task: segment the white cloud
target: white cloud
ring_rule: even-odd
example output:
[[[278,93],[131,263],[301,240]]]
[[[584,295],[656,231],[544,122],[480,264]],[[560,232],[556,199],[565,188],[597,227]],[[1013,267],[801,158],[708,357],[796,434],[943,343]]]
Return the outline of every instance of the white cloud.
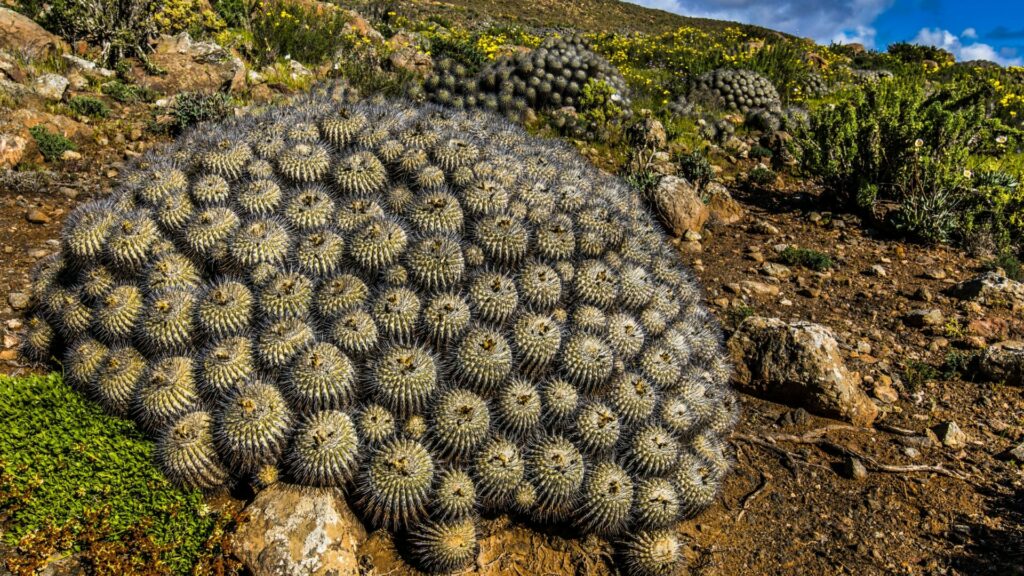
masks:
[[[978,34],[975,28],[969,27],[962,32],[961,35],[962,38],[973,39],[978,39]]]
[[[922,28],[910,43],[937,47],[949,50],[959,61],[976,60],[988,60],[1004,65],[1021,65],[1023,60],[1018,57],[1005,56],[990,45],[979,42],[964,43],[962,39],[973,40],[978,35],[967,32],[974,32],[974,28],[969,28],[959,37],[947,30],[936,28]]]
[[[819,42],[859,42],[870,48],[874,46],[875,30],[870,26],[876,17],[890,7],[894,0],[784,0],[777,2],[767,2],[763,0],[629,0],[635,3],[684,15],[729,20],[759,25],[800,36],[812,38]]]

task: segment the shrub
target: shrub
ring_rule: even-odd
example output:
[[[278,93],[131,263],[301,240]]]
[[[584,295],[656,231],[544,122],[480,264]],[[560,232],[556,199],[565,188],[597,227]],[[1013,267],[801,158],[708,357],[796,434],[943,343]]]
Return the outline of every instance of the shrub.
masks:
[[[817,271],[822,272],[833,267],[834,263],[831,257],[827,254],[812,249],[800,248],[789,246],[784,249],[780,255],[780,261],[784,264],[791,266],[800,266]]]
[[[207,8],[198,0],[162,0],[154,16],[155,23],[160,33],[167,34],[176,34],[183,31],[188,31],[194,35],[201,35],[207,32],[221,30],[227,25],[216,12]]]
[[[115,79],[105,83],[101,87],[102,93],[109,96],[119,102],[127,104],[133,104],[143,102],[150,102],[156,99],[157,95],[156,92],[128,82],[119,79]]]
[[[174,119],[173,129],[179,133],[192,126],[202,122],[220,120],[232,112],[232,101],[228,95],[220,92],[208,94],[193,92],[185,92],[177,95],[171,113]]]
[[[700,148],[679,155],[676,161],[681,175],[695,185],[698,190],[703,190],[706,185],[715,180],[715,173],[708,157],[706,148]]]
[[[305,64],[320,65],[332,57],[340,46],[345,42],[345,27],[349,21],[349,14],[332,4],[320,4],[315,7],[308,7],[283,0],[270,0],[259,4],[251,14],[249,27],[252,34],[252,44],[247,54],[260,67],[284,58],[289,58]]]
[[[100,47],[101,52],[98,60],[105,65],[113,65],[127,57],[137,57],[146,62],[147,42],[157,33],[157,26],[153,16],[161,5],[160,0],[53,0],[42,17],[42,25],[71,42],[84,41]]]
[[[73,113],[77,115],[95,118],[105,118],[109,116],[110,110],[106,103],[99,99],[94,97],[78,95],[69,99],[67,104]]]
[[[60,159],[63,153],[69,150],[75,150],[76,146],[72,141],[60,134],[51,131],[41,125],[30,128],[29,132],[34,139],[40,152],[46,161],[51,162]]]
[[[16,573],[32,573],[55,553],[80,550],[85,559],[105,557],[104,567],[120,566],[137,570],[141,561],[164,567],[162,573],[189,575],[221,521],[207,511],[201,492],[183,491],[171,485],[152,463],[154,446],[129,422],[104,414],[101,408],[83,397],[56,374],[18,378],[0,375],[0,418],[5,424],[0,430],[0,507],[4,510],[2,539],[8,544],[21,544],[18,552],[0,560]],[[44,539],[38,550],[32,544]],[[118,541],[133,544],[119,548]]]
[[[158,441],[157,461],[169,479],[188,487],[210,488],[239,481],[262,487],[284,473],[304,483],[349,488],[364,519],[376,527],[413,533],[413,559],[428,567],[461,568],[473,555],[449,553],[475,545],[473,504],[449,506],[442,519],[432,515],[435,481],[449,465],[468,472],[478,505],[499,512],[515,511],[544,524],[573,524],[586,533],[614,535],[636,530],[631,486],[652,475],[672,479],[664,488],[680,505],[666,514],[643,514],[644,529],[661,529],[712,504],[729,465],[724,440],[737,416],[719,329],[665,235],[624,182],[599,171],[565,144],[530,137],[521,128],[481,111],[461,112],[403,101],[339,104],[327,88],[280,108],[203,126],[123,177],[124,187],[105,200],[81,206],[65,220],[63,251],[44,261],[32,276],[35,309],[24,351],[37,359],[60,357],[70,382],[114,413],[129,416]],[[585,473],[604,460],[610,485]],[[445,524],[465,522],[455,546]]]
[[[750,186],[757,188],[762,188],[771,186],[776,181],[776,175],[774,171],[763,165],[758,165],[747,172],[746,179],[746,183]]]

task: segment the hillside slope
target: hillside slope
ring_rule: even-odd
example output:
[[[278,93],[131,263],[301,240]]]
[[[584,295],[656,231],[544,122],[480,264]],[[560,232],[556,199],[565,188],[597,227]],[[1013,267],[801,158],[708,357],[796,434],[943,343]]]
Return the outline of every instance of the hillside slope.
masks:
[[[401,3],[398,11],[410,15],[447,17],[462,23],[470,23],[491,20],[514,22],[530,26],[571,28],[582,31],[661,33],[685,26],[689,26],[711,31],[736,26],[751,35],[760,36],[779,35],[779,32],[756,26],[728,21],[689,17],[616,0],[535,0],[531,1],[515,0],[453,0],[449,2],[438,2],[430,0],[415,0]]]

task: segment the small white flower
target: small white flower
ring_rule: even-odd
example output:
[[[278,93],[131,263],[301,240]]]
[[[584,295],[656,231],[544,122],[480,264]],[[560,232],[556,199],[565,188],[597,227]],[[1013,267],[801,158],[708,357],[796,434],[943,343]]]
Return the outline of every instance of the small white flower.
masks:
[[[996,143],[999,144],[1005,144],[1008,140],[1006,136],[1004,135],[1000,135],[995,138]]]
[[[921,139],[919,138],[914,141],[914,146],[915,148],[919,148],[923,147],[924,143],[925,142]]]
[[[964,169],[963,171],[963,175],[964,177],[969,179],[973,177],[973,173],[972,171],[968,169]]]

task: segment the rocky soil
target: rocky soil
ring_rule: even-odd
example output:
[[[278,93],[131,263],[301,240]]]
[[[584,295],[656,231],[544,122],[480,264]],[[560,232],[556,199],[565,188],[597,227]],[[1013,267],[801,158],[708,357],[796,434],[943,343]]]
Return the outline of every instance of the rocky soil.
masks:
[[[726,173],[725,186],[704,190],[706,205],[685,181],[666,179],[656,202],[679,243],[680,257],[692,266],[729,335],[744,415],[732,438],[736,466],[718,503],[698,519],[683,524],[691,573],[709,575],[772,574],[1024,575],[1024,307],[1024,287],[994,272],[984,276],[981,262],[950,248],[921,246],[886,237],[851,216],[824,212],[813,184],[799,181],[777,182],[771,194],[735,185]],[[70,118],[52,105],[78,91],[78,78],[107,72],[70,60],[62,82],[16,63],[0,69],[0,92],[16,95],[22,105],[0,121],[0,289],[0,370],[13,374],[45,369],[23,363],[16,351],[24,332],[23,311],[28,305],[28,272],[36,261],[57,249],[61,221],[76,205],[107,193],[126,163],[165,138],[146,129],[168,103],[113,105],[114,116],[99,126],[85,118]],[[359,526],[340,493],[276,485],[251,498],[211,495],[211,506],[241,512],[234,537],[235,556],[254,574],[413,574],[401,558],[402,543]],[[488,521],[475,574],[611,574],[616,570],[610,547],[597,539],[575,540],[570,531],[540,530],[502,517]],[[173,87],[139,75],[137,82],[172,96],[177,90],[204,88],[241,90],[248,76],[234,57],[216,47],[178,37],[163,39],[162,66],[178,70]],[[79,149],[58,163],[43,163],[26,130],[41,123],[75,140]],[[836,265],[821,272],[782,262],[786,247],[813,249],[830,255]],[[0,49],[17,34],[44,50],[57,40],[22,23],[7,22],[0,13]],[[257,90],[265,100],[279,95],[265,86]]]

